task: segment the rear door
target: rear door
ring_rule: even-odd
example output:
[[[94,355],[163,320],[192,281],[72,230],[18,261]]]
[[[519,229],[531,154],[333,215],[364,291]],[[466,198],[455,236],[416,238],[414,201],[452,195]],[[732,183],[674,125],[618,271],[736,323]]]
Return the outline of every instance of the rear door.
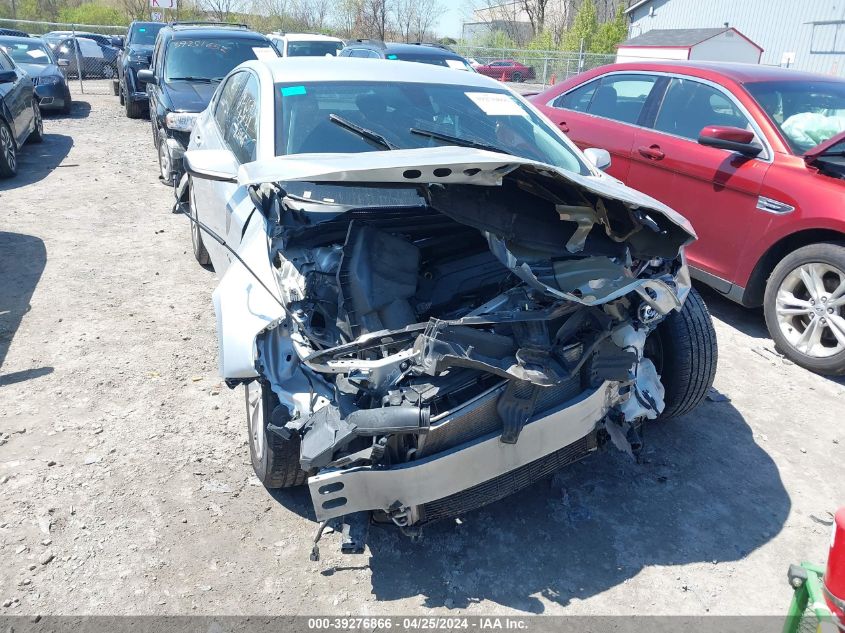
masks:
[[[615,177],[624,180],[628,175],[631,153],[637,128],[647,116],[654,96],[660,92],[658,86],[663,80],[655,75],[640,73],[615,73],[602,76],[562,94],[540,108],[543,112],[582,149],[593,147],[605,149],[611,154],[612,162],[608,172]]]
[[[728,292],[747,236],[750,219],[754,215],[763,179],[771,163],[771,152],[749,114],[724,87],[687,77],[673,77],[669,82],[649,128],[637,128],[630,170],[626,183],[672,207],[690,220],[700,239],[687,249],[690,264],[707,275],[698,275],[721,292]],[[697,142],[700,131],[707,125],[731,126],[755,131],[756,139],[766,149],[756,158],[749,158],[732,151],[703,146]]]

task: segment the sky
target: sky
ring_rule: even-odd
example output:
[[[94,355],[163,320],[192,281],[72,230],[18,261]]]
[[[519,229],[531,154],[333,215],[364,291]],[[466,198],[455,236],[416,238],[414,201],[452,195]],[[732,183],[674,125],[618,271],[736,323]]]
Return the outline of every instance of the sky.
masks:
[[[446,11],[440,19],[437,34],[441,37],[451,37],[457,39],[461,36],[462,25],[466,8],[460,0],[451,0],[445,4]]]

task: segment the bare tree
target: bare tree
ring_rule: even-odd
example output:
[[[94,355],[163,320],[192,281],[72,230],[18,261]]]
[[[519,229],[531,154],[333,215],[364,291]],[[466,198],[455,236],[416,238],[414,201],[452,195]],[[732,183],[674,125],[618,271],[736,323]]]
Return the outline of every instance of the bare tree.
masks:
[[[310,31],[321,31],[326,27],[332,0],[292,0],[292,16],[299,26],[305,30]]]
[[[237,7],[237,0],[205,0],[206,8],[213,18],[218,21],[223,22],[227,21],[231,13],[234,12]]]
[[[363,0],[342,0],[335,6],[334,19],[340,33],[343,37],[350,38],[362,32],[363,18]]]
[[[384,40],[387,29],[387,20],[389,12],[388,0],[363,0],[363,16],[365,35],[368,37]]]

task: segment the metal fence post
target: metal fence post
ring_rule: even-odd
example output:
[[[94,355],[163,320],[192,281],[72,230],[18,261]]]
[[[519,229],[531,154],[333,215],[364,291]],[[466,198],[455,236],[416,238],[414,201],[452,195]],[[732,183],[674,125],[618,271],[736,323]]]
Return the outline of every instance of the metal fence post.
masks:
[[[84,89],[82,75],[82,66],[79,53],[79,45],[76,36],[76,26],[72,24],[72,44],[74,48],[74,52],[77,65],[77,71],[81,94],[84,94]]]
[[[544,57],[543,74],[543,78],[542,82],[544,86],[547,84],[548,74],[548,64],[549,60],[548,57]]]

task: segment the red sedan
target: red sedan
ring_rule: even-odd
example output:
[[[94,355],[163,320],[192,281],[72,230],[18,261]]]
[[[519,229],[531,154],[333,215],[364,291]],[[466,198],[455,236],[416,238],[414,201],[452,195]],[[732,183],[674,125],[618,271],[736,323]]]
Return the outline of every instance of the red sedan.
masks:
[[[520,82],[529,79],[535,79],[535,73],[533,68],[522,64],[514,60],[507,59],[505,60],[495,60],[475,68],[478,73],[497,79],[505,81]]]
[[[700,238],[686,250],[693,276],[746,307],[763,307],[768,329],[779,349],[797,364],[822,374],[845,375],[845,90],[845,79],[778,68],[737,64],[656,62],[611,65],[591,70],[532,97],[531,101],[580,147],[601,147],[611,152],[610,174],[676,209],[691,221]]]

